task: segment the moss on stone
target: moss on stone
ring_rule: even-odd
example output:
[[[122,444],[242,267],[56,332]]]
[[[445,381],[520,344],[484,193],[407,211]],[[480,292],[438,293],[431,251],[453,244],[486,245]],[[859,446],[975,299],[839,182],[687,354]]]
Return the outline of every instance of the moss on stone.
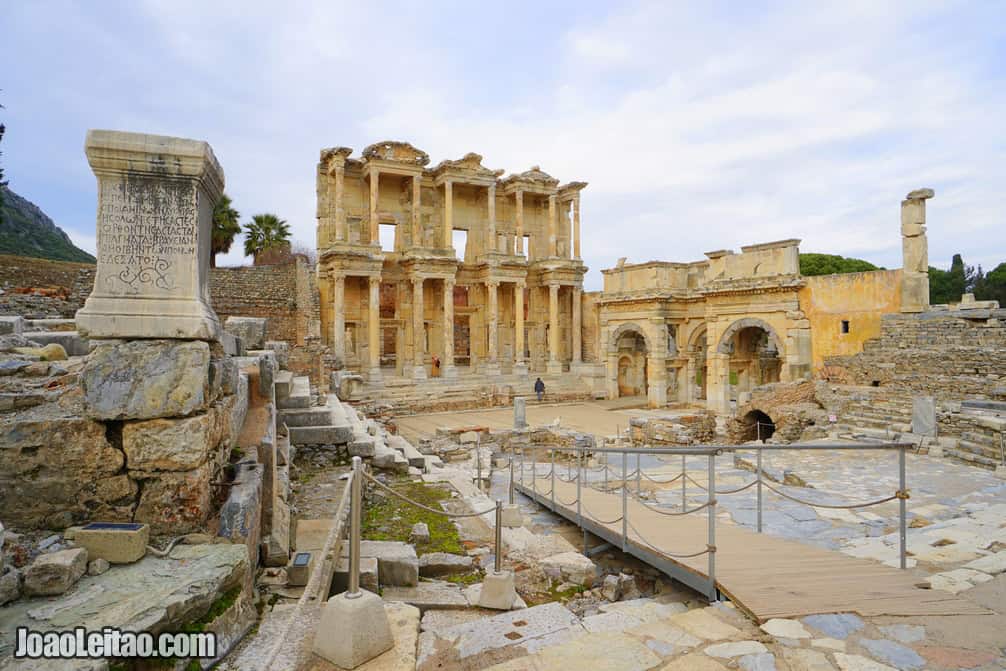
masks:
[[[416,523],[423,522],[428,526],[430,533],[430,543],[417,544],[417,551],[421,553],[440,552],[465,555],[466,551],[460,540],[458,530],[448,517],[427,511],[391,495],[378,491],[379,496],[364,507],[364,517],[362,521],[362,534],[365,539],[409,542],[412,529]],[[451,492],[446,487],[402,480],[391,485],[394,490],[409,498],[433,509],[441,509],[440,502],[451,499]]]

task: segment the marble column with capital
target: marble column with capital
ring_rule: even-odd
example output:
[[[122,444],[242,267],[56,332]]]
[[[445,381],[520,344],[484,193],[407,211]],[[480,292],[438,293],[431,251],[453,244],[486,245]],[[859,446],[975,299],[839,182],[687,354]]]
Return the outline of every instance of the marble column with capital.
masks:
[[[346,227],[346,221],[344,201],[344,176],[345,170],[343,166],[335,166],[335,201],[334,205],[335,213],[335,238],[337,242],[345,242],[348,238]]]
[[[582,289],[579,287],[572,287],[572,346],[571,365],[576,366],[582,363]]]
[[[427,375],[425,367],[425,329],[423,295],[423,278],[419,277],[412,278],[413,294],[413,346],[414,362],[412,378],[417,380],[426,379]]]
[[[516,255],[524,255],[524,237],[523,226],[524,222],[523,211],[523,190],[517,189],[515,193],[515,201]]]
[[[345,344],[345,276],[340,273],[336,273],[332,275],[333,289],[333,322],[332,345],[333,353],[336,359],[336,365],[340,368],[344,368],[346,359]]]
[[[487,252],[494,252],[498,251],[498,245],[496,227],[496,214],[495,210],[496,200],[496,188],[495,184],[488,185],[488,203],[487,207],[488,225],[487,238],[485,248]]]
[[[515,283],[514,294],[515,292],[515,314],[514,361],[513,372],[515,375],[526,376],[529,374],[528,366],[524,358],[525,344],[524,309],[524,295],[526,284],[522,281]]]
[[[498,292],[499,282],[489,280],[486,284],[487,296],[487,330],[488,336],[487,359],[484,371],[486,375],[499,375],[500,371],[498,351],[499,337],[498,321],[499,317],[498,304]]]
[[[379,231],[378,209],[379,195],[379,171],[373,168],[370,173],[369,233],[370,237],[369,244],[380,246]]]
[[[443,230],[443,244],[444,248],[449,249],[453,247],[453,203],[452,182],[448,180],[444,182],[444,207]],[[465,250],[461,250],[461,257],[463,260]]]
[[[371,384],[380,384],[382,380],[380,365],[380,287],[381,281],[379,277],[369,277],[368,327],[368,345],[370,365],[369,380]]]
[[[572,258],[577,259],[581,259],[580,234],[580,197],[578,192],[573,199],[573,237]]]
[[[457,372],[454,360],[454,302],[453,295],[456,281],[452,278],[444,279],[443,312],[444,321],[443,328],[443,335],[444,341],[443,350],[442,373],[444,378],[457,378]]]
[[[549,335],[548,339],[549,357],[546,369],[548,374],[560,374],[562,371],[562,365],[559,358],[559,339],[560,335],[559,320],[559,306],[558,302],[559,284],[554,282],[548,284],[549,294]]]
[[[411,230],[412,246],[416,248],[423,246],[421,218],[421,175],[414,175],[412,181],[412,226]]]
[[[557,256],[557,198],[554,194],[549,196],[548,201],[548,256],[553,257]]]

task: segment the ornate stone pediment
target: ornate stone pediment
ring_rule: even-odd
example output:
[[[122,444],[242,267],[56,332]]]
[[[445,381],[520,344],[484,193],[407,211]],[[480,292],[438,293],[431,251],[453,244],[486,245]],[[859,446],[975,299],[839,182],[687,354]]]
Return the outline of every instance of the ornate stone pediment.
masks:
[[[320,163],[324,168],[329,169],[339,165],[344,165],[347,159],[352,153],[352,149],[348,147],[333,147],[320,150]]]
[[[532,166],[529,170],[519,173],[511,174],[503,183],[520,182],[553,188],[558,185],[559,180],[546,173],[538,166]]]
[[[398,162],[413,165],[424,166],[428,164],[430,160],[428,154],[407,142],[395,141],[382,141],[368,146],[364,149],[362,155],[364,159],[375,159]]]
[[[433,171],[435,174],[468,175],[486,179],[494,180],[503,174],[504,170],[494,170],[486,168],[482,164],[483,156],[473,152],[469,152],[463,158],[456,160],[445,160],[440,162]]]

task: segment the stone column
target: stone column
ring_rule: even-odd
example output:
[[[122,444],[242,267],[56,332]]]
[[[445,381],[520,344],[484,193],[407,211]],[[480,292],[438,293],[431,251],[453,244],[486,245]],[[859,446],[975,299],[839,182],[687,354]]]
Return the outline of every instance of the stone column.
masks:
[[[457,373],[454,361],[454,302],[453,298],[455,283],[454,278],[446,278],[444,282],[444,292],[443,303],[444,323],[443,327],[444,339],[444,351],[442,365],[442,373],[445,378],[457,378]]]
[[[489,280],[486,284],[487,294],[487,327],[488,335],[487,360],[485,368],[485,375],[500,375],[498,352],[498,345],[499,341],[498,332],[498,290],[499,282]]]
[[[548,339],[549,357],[546,369],[548,374],[558,374],[562,372],[562,367],[559,357],[559,307],[558,300],[559,284],[554,282],[548,283],[549,295],[549,335]]]
[[[368,329],[370,369],[369,378],[371,384],[380,384],[382,380],[380,365],[380,286],[381,282],[380,277],[369,277]]]
[[[216,341],[220,338],[221,326],[210,302],[209,267],[213,208],[224,188],[224,174],[208,143],[178,138],[92,129],[87,135],[85,149],[88,161],[98,180],[97,261],[94,289],[76,316],[77,329],[90,338],[166,338]]]
[[[498,245],[496,229],[495,203],[496,197],[496,189],[495,184],[490,184],[488,188],[488,243],[486,251],[494,252],[498,251]]]
[[[332,336],[333,352],[337,362],[337,367],[341,368],[345,367],[345,307],[344,303],[345,275],[336,272],[333,276],[333,332]]]
[[[901,283],[901,312],[914,313],[929,310],[928,247],[925,224],[926,220],[925,210],[926,200],[934,196],[934,190],[925,188],[910,192],[901,205],[901,230],[903,246],[903,263]]]
[[[730,409],[729,363],[730,359],[729,354],[717,353],[710,354],[707,360],[707,369],[708,375],[706,380],[707,400],[707,409],[720,414],[727,414]]]
[[[421,175],[414,175],[412,182],[412,244],[413,248],[422,247],[421,212]]]
[[[453,218],[453,207],[452,182],[448,180],[444,182],[444,227],[443,233],[444,241],[444,247],[448,249],[452,248]],[[461,249],[462,259],[465,251]]]
[[[378,207],[379,195],[379,171],[373,168],[370,172],[370,219],[369,223],[370,233],[370,244],[380,246],[379,233]]]
[[[348,240],[344,202],[344,166],[335,166],[335,236],[337,241],[344,241]]]
[[[573,259],[581,259],[580,236],[580,197],[578,192],[573,199]]]
[[[423,307],[423,277],[412,277],[413,295],[413,350],[414,356],[413,379],[427,379],[425,365],[425,333]]]
[[[557,242],[557,224],[556,220],[557,214],[557,204],[555,195],[550,195],[548,201],[548,257],[555,257],[557,254],[556,244]]]
[[[582,289],[579,287],[572,287],[572,354],[571,359],[573,367],[582,363]]]
[[[525,252],[524,248],[523,217],[523,190],[517,189],[515,193],[515,215],[516,237],[516,251],[517,255],[523,255]]]
[[[513,374],[524,376],[528,375],[528,367],[524,357],[525,344],[524,323],[524,293],[526,285],[524,281],[520,281],[515,284],[515,336],[514,340],[515,344]]]
[[[667,403],[666,386],[667,388],[666,362],[666,358],[662,356],[647,356],[647,388],[648,406],[652,408],[663,408]]]

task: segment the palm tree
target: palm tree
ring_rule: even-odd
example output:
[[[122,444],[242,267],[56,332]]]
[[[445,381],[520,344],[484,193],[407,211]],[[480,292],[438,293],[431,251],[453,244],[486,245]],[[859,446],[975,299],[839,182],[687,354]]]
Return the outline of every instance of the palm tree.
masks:
[[[254,257],[271,248],[289,246],[291,232],[289,226],[285,220],[279,219],[277,215],[269,213],[254,215],[251,222],[245,224],[245,236],[244,247],[245,255]]]
[[[240,213],[232,207],[232,202],[229,196],[222,194],[215,206],[213,212],[213,220],[211,240],[211,267],[215,267],[215,255],[229,251],[236,235],[241,232],[241,226],[239,222]]]

